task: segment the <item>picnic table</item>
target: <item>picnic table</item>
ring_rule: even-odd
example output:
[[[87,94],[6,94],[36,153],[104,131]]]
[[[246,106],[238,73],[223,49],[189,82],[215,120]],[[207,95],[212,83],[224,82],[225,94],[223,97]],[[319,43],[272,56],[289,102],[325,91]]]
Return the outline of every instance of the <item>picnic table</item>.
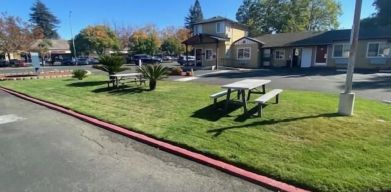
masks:
[[[126,73],[124,74],[118,74],[110,75],[111,78],[114,78],[114,82],[113,83],[114,87],[118,87],[118,86],[120,82],[120,81],[128,79],[135,79],[135,81],[139,80],[141,84],[142,80],[142,74],[140,73]]]
[[[243,80],[228,84],[222,86],[223,89],[227,89],[226,101],[225,106],[225,111],[227,111],[230,100],[230,97],[232,90],[237,90],[239,95],[241,96],[241,102],[243,106],[245,115],[247,112],[247,102],[250,98],[251,93],[265,94],[266,92],[266,84],[270,83],[271,81],[272,80],[256,79],[246,79],[244,80]],[[262,91],[257,91],[257,89],[262,87]],[[246,90],[248,93],[247,98],[246,95]]]

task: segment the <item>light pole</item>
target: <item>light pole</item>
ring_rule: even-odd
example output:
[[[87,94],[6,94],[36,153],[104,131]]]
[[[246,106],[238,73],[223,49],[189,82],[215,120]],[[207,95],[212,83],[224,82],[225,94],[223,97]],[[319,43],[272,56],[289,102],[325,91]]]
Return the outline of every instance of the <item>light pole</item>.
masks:
[[[344,115],[349,116],[353,115],[354,107],[355,95],[352,91],[353,78],[354,68],[356,57],[357,47],[359,35],[360,21],[361,10],[362,4],[362,0],[356,0],[356,1],[353,24],[351,32],[350,45],[350,49],[348,66],[347,71],[345,87],[345,91],[344,92],[340,94],[339,103],[339,107],[338,112],[340,115]]]
[[[71,18],[72,11],[69,11],[69,18],[70,30],[72,38],[72,42],[74,54],[75,63],[77,66],[77,56],[76,51],[74,38],[73,33],[72,27]]]

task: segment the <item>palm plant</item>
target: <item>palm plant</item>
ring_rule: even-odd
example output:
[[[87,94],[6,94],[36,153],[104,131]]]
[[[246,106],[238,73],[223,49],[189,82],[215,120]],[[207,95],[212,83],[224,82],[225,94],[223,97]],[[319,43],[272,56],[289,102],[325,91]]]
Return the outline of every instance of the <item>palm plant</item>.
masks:
[[[149,87],[151,91],[156,89],[157,81],[167,77],[168,73],[168,68],[163,66],[159,64],[160,65],[144,65],[137,70],[141,73],[142,73],[145,78],[149,80]]]
[[[120,56],[116,56],[104,55],[106,56],[101,56],[99,59],[99,65],[94,65],[93,67],[100,70],[107,72],[109,76],[127,70],[128,68],[122,66],[126,63],[125,62],[124,59]]]

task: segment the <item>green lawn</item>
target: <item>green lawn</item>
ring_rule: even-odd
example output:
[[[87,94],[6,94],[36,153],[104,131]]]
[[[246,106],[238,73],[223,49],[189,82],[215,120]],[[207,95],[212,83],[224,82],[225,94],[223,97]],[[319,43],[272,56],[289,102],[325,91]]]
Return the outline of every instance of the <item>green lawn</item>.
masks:
[[[163,139],[219,157],[225,160],[283,181],[309,189],[320,191],[381,191],[391,190],[391,105],[369,100],[357,99],[354,117],[341,117],[335,114],[338,102],[338,95],[311,92],[285,90],[281,96],[280,105],[271,104],[266,107],[262,118],[242,116],[242,109],[233,110],[229,115],[223,115],[221,111],[211,108],[210,94],[219,90],[218,86],[204,84],[163,81],[159,83],[156,91],[151,92],[135,87],[116,92],[107,91],[103,76],[92,76],[82,81],[67,79],[37,80],[0,82],[0,85],[71,108],[77,111]]]

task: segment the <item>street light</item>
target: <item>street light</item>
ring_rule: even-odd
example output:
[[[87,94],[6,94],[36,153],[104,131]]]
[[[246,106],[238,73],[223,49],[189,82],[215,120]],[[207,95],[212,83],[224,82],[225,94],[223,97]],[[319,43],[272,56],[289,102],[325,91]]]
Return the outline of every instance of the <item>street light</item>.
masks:
[[[77,60],[75,44],[73,33],[72,27],[71,18],[72,11],[69,11],[69,18],[70,30],[72,38],[72,42],[74,54],[75,63],[77,66]]]
[[[350,49],[348,66],[345,86],[345,90],[344,92],[340,94],[339,103],[339,107],[338,112],[340,115],[344,115],[349,116],[353,115],[354,107],[355,94],[352,91],[353,76],[356,57],[357,47],[359,35],[360,21],[361,10],[362,4],[362,0],[356,0],[355,10],[353,24],[351,32],[350,45],[351,45]]]

